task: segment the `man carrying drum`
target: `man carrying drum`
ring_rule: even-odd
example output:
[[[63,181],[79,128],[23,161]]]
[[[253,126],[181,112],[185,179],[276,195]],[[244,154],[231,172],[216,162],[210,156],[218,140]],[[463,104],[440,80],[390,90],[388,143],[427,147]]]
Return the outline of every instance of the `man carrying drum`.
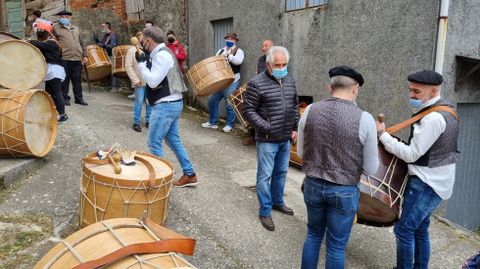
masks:
[[[307,207],[308,225],[307,235],[304,243],[301,269],[317,268],[320,249],[323,238],[326,232],[326,263],[325,268],[345,268],[345,251],[358,206],[360,195],[358,185],[362,172],[368,175],[375,173],[378,167],[377,135],[375,127],[375,120],[369,113],[361,110],[356,104],[360,88],[364,82],[362,75],[351,67],[345,66],[337,66],[329,70],[330,82],[328,87],[331,97],[322,101],[309,105],[305,110],[300,120],[298,131],[297,152],[298,156],[303,157],[303,169],[306,176],[304,182],[304,200]]]
[[[62,48],[62,62],[66,73],[66,77],[62,84],[62,89],[65,101],[65,105],[70,106],[69,85],[72,80],[73,91],[76,104],[87,106],[88,104],[84,101],[83,96],[81,82],[81,74],[83,65],[82,58],[85,63],[87,60],[87,55],[85,51],[81,37],[79,28],[71,24],[71,19],[72,13],[68,11],[64,10],[56,14],[59,18],[58,22],[54,24],[53,31]]]
[[[247,121],[255,128],[257,145],[257,196],[260,204],[259,217],[262,226],[269,231],[274,231],[275,227],[271,214],[272,209],[288,215],[293,215],[294,211],[285,205],[283,197],[290,154],[290,139],[295,140],[299,115],[298,98],[294,79],[288,74],[287,65],[289,61],[289,54],[286,48],[276,45],[269,50],[266,59],[268,71],[258,74],[248,82],[243,105],[243,114]]]
[[[118,46],[118,39],[117,35],[112,29],[111,23],[109,22],[103,22],[101,25],[101,31],[104,35],[101,41],[94,32],[93,37],[93,38],[97,45],[105,49],[111,61],[113,61],[112,56],[112,51],[114,47]],[[110,88],[110,90],[114,92],[116,91],[115,86],[116,88],[116,78],[112,75],[111,75],[107,77],[105,81],[105,85]]]
[[[452,194],[455,177],[455,163],[457,159],[457,145],[459,129],[459,125],[455,111],[451,107],[449,111],[445,110],[432,111],[412,125],[408,144],[399,141],[386,132],[384,123],[376,122],[380,141],[384,144],[386,150],[408,163],[408,171],[409,177],[405,191],[402,212],[400,219],[395,225],[394,229],[397,246],[397,268],[428,268],[430,249],[429,235],[428,231],[431,213],[438,207],[442,200],[448,199]],[[433,107],[449,107],[441,98],[441,85],[443,81],[442,75],[429,69],[408,75],[409,101],[415,116]]]
[[[221,100],[225,99],[227,115],[227,121],[226,125],[222,130],[227,133],[233,129],[236,117],[234,109],[227,101],[227,98],[239,87],[240,81],[240,71],[241,65],[244,59],[244,51],[237,46],[238,39],[239,40],[236,32],[230,32],[225,37],[225,47],[219,50],[216,55],[222,55],[226,57],[234,74],[234,82],[224,90],[214,93],[208,100],[208,107],[210,115],[208,122],[202,123],[202,127],[207,128],[218,129],[218,107]]]
[[[157,156],[164,157],[163,140],[166,140],[167,144],[174,153],[182,168],[183,174],[179,180],[172,184],[176,187],[182,187],[198,185],[197,178],[187,152],[180,139],[179,130],[179,121],[183,107],[182,92],[187,91],[177,62],[172,52],[168,49],[164,43],[164,36],[162,30],[155,26],[151,26],[144,29],[142,34],[143,46],[149,56],[137,52],[136,57],[138,64],[138,68],[146,84],[146,93],[148,104],[152,106],[148,138],[148,145],[151,153]]]

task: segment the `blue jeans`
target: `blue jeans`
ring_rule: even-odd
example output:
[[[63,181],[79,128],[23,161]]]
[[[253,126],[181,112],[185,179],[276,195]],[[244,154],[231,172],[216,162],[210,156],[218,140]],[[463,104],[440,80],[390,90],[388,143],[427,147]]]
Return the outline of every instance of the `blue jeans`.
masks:
[[[222,99],[225,99],[226,106],[227,120],[227,126],[233,127],[235,122],[236,116],[235,112],[232,106],[227,102],[227,98],[239,87],[240,80],[236,80],[238,81],[233,82],[229,87],[221,91],[214,93],[208,100],[208,106],[210,115],[209,118],[209,123],[213,125],[217,125],[218,121],[219,104]]]
[[[323,238],[326,231],[326,263],[325,268],[330,269],[341,269],[345,268],[345,252],[353,224],[356,211],[357,211],[359,202],[359,190],[357,185],[340,185],[321,179],[316,179],[306,176],[304,183],[304,200],[307,207],[308,223],[307,225],[308,229],[303,248],[302,261],[301,269],[316,269],[319,257],[319,253]]]
[[[263,217],[271,216],[272,205],[279,206],[284,205],[283,196],[290,155],[290,141],[276,143],[258,142],[257,140],[257,177],[256,190],[258,199],[260,204],[259,215]]]
[[[140,124],[141,114],[143,104],[146,98],[145,93],[145,86],[141,87],[138,87],[134,88],[135,97],[134,102],[134,108],[133,123],[136,124]],[[146,109],[145,122],[148,123],[149,121],[150,116],[152,108],[147,103],[146,105]]]
[[[181,99],[179,102],[160,103],[153,106],[152,113],[150,117],[150,124],[148,138],[148,145],[151,153],[157,156],[164,157],[163,140],[165,139],[167,144],[174,153],[182,168],[184,175],[195,175],[194,171],[185,148],[180,140],[179,131],[179,120],[183,107],[183,103]]]
[[[410,176],[405,190],[401,218],[395,225],[394,230],[396,236],[397,250],[397,269],[409,268],[428,268],[430,252],[430,245],[428,229],[430,222],[430,214],[438,207],[442,200],[433,189],[416,176]]]

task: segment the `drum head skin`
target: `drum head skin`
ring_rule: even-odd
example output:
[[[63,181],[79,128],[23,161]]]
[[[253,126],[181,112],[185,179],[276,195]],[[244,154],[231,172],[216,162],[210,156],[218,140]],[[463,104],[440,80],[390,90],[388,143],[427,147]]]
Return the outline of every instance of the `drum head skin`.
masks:
[[[20,40],[20,38],[12,34],[0,31],[0,43],[1,43],[8,40]]]
[[[13,89],[29,89],[41,83],[45,78],[47,67],[45,60],[41,52],[34,46],[26,42],[18,40],[10,40],[0,43],[0,85],[6,88]]]

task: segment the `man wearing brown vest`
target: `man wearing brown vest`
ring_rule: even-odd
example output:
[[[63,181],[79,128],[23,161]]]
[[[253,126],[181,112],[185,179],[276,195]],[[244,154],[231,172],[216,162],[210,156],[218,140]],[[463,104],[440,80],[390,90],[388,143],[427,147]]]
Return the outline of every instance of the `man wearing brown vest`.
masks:
[[[452,194],[455,177],[455,164],[457,157],[457,146],[459,127],[456,113],[452,110],[442,110],[429,113],[412,125],[408,145],[394,138],[385,131],[385,124],[376,122],[380,141],[385,145],[385,149],[407,163],[409,178],[404,194],[401,218],[395,225],[394,229],[397,245],[397,268],[428,268],[430,249],[429,235],[428,231],[431,213],[437,208],[441,201],[449,198]],[[440,74],[430,70],[424,70],[408,76],[409,102],[413,108],[414,116],[423,112],[432,107],[449,106],[440,98],[440,86],[444,80]]]
[[[364,81],[362,75],[355,70],[347,66],[337,66],[328,71],[331,79],[328,89],[331,94],[330,98],[310,105],[305,110],[300,120],[298,130],[297,152],[299,156],[303,158],[303,169],[306,175],[304,183],[304,200],[307,206],[308,222],[308,231],[303,249],[302,262],[302,269],[317,268],[320,249],[323,238],[326,232],[326,268],[332,268],[337,269],[345,267],[345,251],[353,224],[359,201],[359,192],[358,185],[362,172],[368,175],[374,174],[378,166],[377,135],[374,118],[368,113],[359,109],[355,102]]]

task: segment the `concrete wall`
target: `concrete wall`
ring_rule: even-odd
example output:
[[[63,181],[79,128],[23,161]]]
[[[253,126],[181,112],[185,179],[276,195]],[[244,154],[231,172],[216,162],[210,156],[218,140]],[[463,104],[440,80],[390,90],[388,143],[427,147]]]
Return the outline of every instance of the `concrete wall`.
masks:
[[[215,1],[198,0],[189,2],[190,59],[193,63],[212,55],[213,33],[210,21],[232,17],[234,22],[234,30],[238,32],[240,37],[239,45],[244,49],[246,56],[242,69],[243,82],[254,74],[256,61],[260,54],[260,42],[266,38],[273,38],[276,43],[287,47],[292,54],[289,70],[296,80],[299,94],[313,96],[316,102],[328,96],[325,89],[328,82],[328,70],[335,65],[344,64],[353,66],[363,73],[366,81],[358,101],[360,106],[374,114],[384,112],[387,118],[387,123],[392,124],[404,119],[411,113],[407,101],[406,76],[414,70],[432,68],[437,17],[439,6],[438,0],[417,1],[413,0],[399,1],[364,0],[358,1],[340,0],[330,1],[325,7],[288,12],[284,12],[284,1],[213,0]]]
[[[186,16],[186,8],[187,0],[170,1],[164,0],[144,0],[144,4],[145,8],[142,13],[142,17],[143,19],[152,21],[165,32],[172,29],[184,45],[187,37]]]

